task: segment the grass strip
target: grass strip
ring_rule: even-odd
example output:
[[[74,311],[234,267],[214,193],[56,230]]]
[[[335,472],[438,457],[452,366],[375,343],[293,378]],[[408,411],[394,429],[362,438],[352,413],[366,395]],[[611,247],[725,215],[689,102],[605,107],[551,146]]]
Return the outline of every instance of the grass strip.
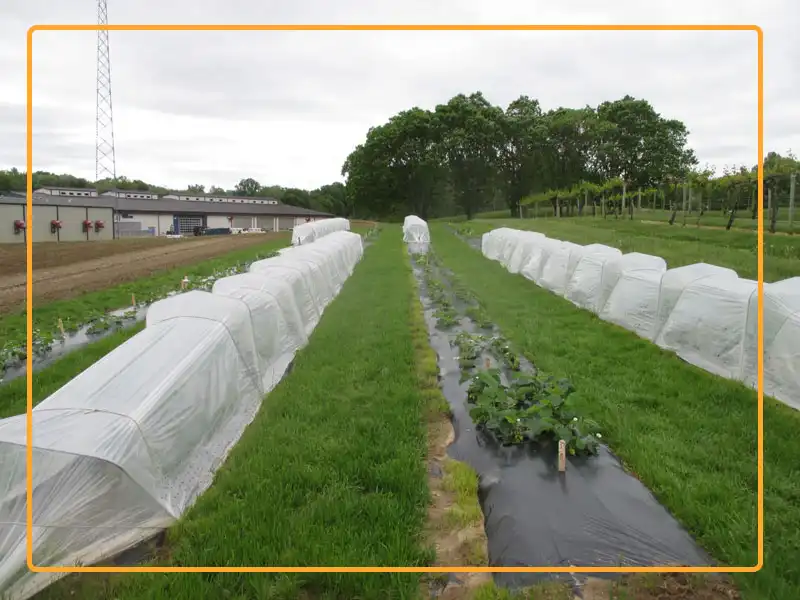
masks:
[[[637,221],[594,219],[590,217],[579,219],[574,218],[506,219],[486,221],[471,221],[460,225],[470,227],[476,236],[500,227],[537,231],[553,238],[585,245],[593,243],[599,243],[618,248],[623,252],[638,252],[657,255],[666,259],[669,269],[699,262],[705,262],[733,269],[743,278],[757,279],[757,238],[750,232],[727,231],[644,223]],[[764,279],[770,282],[800,275],[800,244],[791,236],[773,236],[765,239],[764,248]]]
[[[472,290],[504,333],[529,360],[545,371],[566,375],[577,388],[576,399],[586,414],[600,423],[606,440],[632,470],[718,560],[731,565],[754,565],[756,560],[756,393],[739,384],[711,375],[627,331],[578,308],[520,276],[509,274],[500,264],[487,259],[450,233],[443,224],[432,225],[437,254]],[[800,541],[800,484],[796,462],[800,451],[800,413],[765,398],[765,566],[758,574],[739,574],[735,581],[747,598],[781,600],[800,597],[800,575],[794,560]]]
[[[686,229],[708,228],[723,229],[727,226],[729,218],[716,212],[706,213],[701,217],[695,212],[686,215]],[[643,208],[634,210],[634,221],[648,221],[668,224],[673,212],[669,210]],[[800,233],[800,223],[795,219],[793,226],[789,228],[788,205],[780,210],[776,224],[776,231],[777,235],[795,234]],[[739,210],[731,228],[734,231],[741,230],[753,234],[757,229],[757,219],[751,218],[751,212]],[[503,219],[516,218],[517,212],[511,215],[509,209],[477,213],[474,218],[479,219]],[[533,215],[537,218],[555,218],[553,208],[541,206],[537,209],[529,206],[527,210],[527,215]],[[568,218],[583,220],[603,220],[602,213],[599,205],[593,215],[591,206],[586,206],[582,216],[575,215]],[[675,222],[671,227],[683,227],[683,213],[679,210],[676,215]],[[605,221],[631,221],[627,213],[616,219],[611,215],[607,217]],[[764,221],[765,236],[773,235],[769,232],[769,218],[765,210]],[[461,214],[460,219],[466,219]]]
[[[420,392],[409,314],[413,291],[399,227],[387,227],[364,257],[313,333],[310,344],[298,354],[292,373],[267,397],[260,411],[218,473],[214,484],[168,534],[163,564],[189,566],[219,566],[424,565],[433,559],[422,543],[429,496],[426,481],[426,397]],[[90,597],[94,598],[194,600],[204,598],[413,598],[419,593],[420,574],[196,574],[192,573],[70,578],[44,592],[42,598]]]
[[[32,399],[35,406],[69,381],[140,331],[144,328],[145,324],[141,322],[127,329],[115,332],[104,338],[72,352],[66,355],[40,371],[33,374]],[[24,413],[26,409],[26,377],[20,377],[0,386],[0,419]]]

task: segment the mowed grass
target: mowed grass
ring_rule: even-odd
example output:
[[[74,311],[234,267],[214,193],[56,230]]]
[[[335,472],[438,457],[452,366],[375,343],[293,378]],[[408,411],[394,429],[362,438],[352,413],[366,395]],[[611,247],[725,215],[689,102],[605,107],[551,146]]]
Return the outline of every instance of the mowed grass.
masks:
[[[748,231],[728,231],[687,226],[652,223],[622,219],[581,218],[498,219],[469,221],[468,225],[479,234],[501,227],[538,231],[550,237],[583,245],[600,243],[618,248],[624,252],[638,252],[657,255],[665,259],[669,268],[673,268],[699,262],[705,262],[734,269],[743,278],[757,279],[757,235]],[[764,280],[770,282],[800,275],[800,240],[789,236],[765,236],[764,247]]]
[[[728,565],[752,565],[756,564],[757,420],[757,394],[737,383],[716,377],[689,365],[630,332],[604,321],[517,275],[509,274],[499,263],[487,259],[449,232],[444,224],[432,225],[434,247],[446,265],[476,294],[505,335],[539,368],[556,376],[569,378],[575,384],[581,408],[601,425],[605,439],[633,471],[717,559]],[[739,574],[735,580],[748,599],[790,600],[800,597],[800,570],[797,565],[800,531],[800,413],[765,398],[765,567],[757,574]]]
[[[33,374],[32,391],[33,407],[107,354],[145,328],[143,321],[127,329],[115,332],[104,338],[66,355],[40,371]],[[27,402],[25,377],[20,377],[0,386],[0,419],[25,413]]]
[[[215,483],[169,533],[161,564],[183,566],[361,566],[424,565],[433,558],[421,542],[429,498],[425,462],[427,444],[425,399],[419,387],[410,318],[414,290],[399,226],[388,227],[369,249],[340,294],[327,309],[308,346],[298,354],[292,373],[265,399],[262,408],[216,476]],[[115,575],[108,579],[84,577],[63,582],[44,592],[42,598],[89,597],[93,598],[195,600],[199,598],[381,598],[411,598],[417,596],[420,574],[190,574]]]
[[[787,204],[779,207],[776,223],[776,233],[781,234],[800,234],[800,215],[796,215],[790,227],[789,220],[789,208]],[[672,210],[667,210],[647,208],[643,197],[641,209],[634,209],[634,221],[656,221],[667,224],[672,215]],[[716,210],[707,212],[699,219],[699,227],[717,229],[726,227],[728,223],[728,217]],[[749,231],[753,234],[757,229],[757,219],[753,219],[749,210],[740,209],[732,226],[733,230]],[[538,209],[534,206],[527,207],[527,214],[532,218],[549,218],[554,216],[552,206],[541,205]],[[509,209],[483,212],[476,215],[476,219],[505,219],[511,217]],[[687,227],[697,228],[699,213],[696,208],[691,214],[687,213],[685,221]],[[592,209],[590,205],[584,211],[583,217],[576,217],[581,220],[588,219],[602,218],[599,206],[595,215],[592,215]],[[770,235],[769,230],[770,219],[765,208],[764,217],[764,227],[765,235]],[[684,222],[684,215],[679,209],[675,219],[675,226],[682,226]],[[621,218],[629,219],[629,215]],[[609,220],[615,220],[612,215]]]
[[[728,223],[728,216],[724,215],[719,211],[706,212],[701,218],[695,208],[694,213],[685,215],[687,226],[692,225],[696,226],[699,218],[700,227],[726,227]],[[788,204],[779,207],[776,220],[776,233],[800,233],[800,216],[796,216],[790,226],[789,217],[789,208]],[[635,211],[635,218],[658,221],[668,222],[673,211],[667,210],[645,208],[643,199],[643,209]],[[737,210],[737,214],[731,229],[757,230],[757,219],[753,219],[751,210]],[[764,216],[764,232],[769,233],[770,217],[765,207]],[[677,223],[683,224],[683,215],[679,209],[675,221]]]

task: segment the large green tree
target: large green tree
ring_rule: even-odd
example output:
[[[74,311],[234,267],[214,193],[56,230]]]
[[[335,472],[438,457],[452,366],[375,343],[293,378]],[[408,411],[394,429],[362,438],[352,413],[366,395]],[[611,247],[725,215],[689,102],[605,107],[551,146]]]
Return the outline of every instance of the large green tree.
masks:
[[[648,101],[626,96],[620,100],[602,103],[597,109],[597,115],[604,125],[599,145],[599,162],[602,174],[607,178],[620,177],[633,186],[647,187],[662,181],[668,176],[684,176],[698,163],[693,151],[687,147],[688,130],[682,122],[664,118],[656,112]]]
[[[368,131],[365,139],[347,158],[341,171],[347,182],[347,195],[354,211],[365,216],[398,217],[412,212],[426,218],[447,214],[455,208],[469,217],[502,198],[513,214],[517,215],[522,197],[552,189],[565,189],[581,183],[623,178],[631,186],[649,186],[673,177],[685,177],[698,162],[686,144],[688,131],[681,122],[660,117],[648,102],[630,96],[595,107],[572,108],[562,107],[544,112],[537,100],[522,95],[503,110],[493,105],[479,92],[468,95],[460,94],[428,111],[417,107],[401,112]]]
[[[261,186],[254,178],[242,178],[236,186],[234,191],[235,195],[247,197],[256,196],[261,190]]]
[[[462,94],[453,98],[446,104],[437,106],[435,110],[444,161],[449,170],[456,203],[469,218],[490,201],[495,190],[501,179],[499,175],[500,164],[500,152],[504,142],[502,125],[503,111],[491,104],[478,92],[467,96]]]

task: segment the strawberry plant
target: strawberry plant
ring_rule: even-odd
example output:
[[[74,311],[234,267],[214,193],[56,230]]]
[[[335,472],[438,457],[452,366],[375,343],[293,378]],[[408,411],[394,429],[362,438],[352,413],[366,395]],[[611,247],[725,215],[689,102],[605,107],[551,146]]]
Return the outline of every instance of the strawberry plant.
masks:
[[[430,264],[430,257],[426,254],[419,253],[411,255],[416,264],[420,265],[420,266],[424,267]]]
[[[477,426],[492,434],[503,444],[564,440],[570,455],[584,454],[591,455],[597,454],[600,436],[597,430],[597,424],[578,415],[572,404],[571,398],[574,388],[567,380],[555,380],[551,377],[523,375],[516,376],[508,386],[503,384],[498,370],[482,371],[474,377],[468,389],[468,402],[473,405],[470,414]]]
[[[492,327],[492,322],[485,310],[479,305],[474,305],[467,308],[466,311],[467,316],[480,328],[487,329]]]
[[[437,326],[443,329],[447,329],[451,328],[459,323],[459,317],[457,312],[448,306],[442,306],[435,311],[433,316],[437,319]]]
[[[474,236],[474,229],[470,225],[462,224],[450,224],[455,229],[456,233],[460,235],[469,237]]]
[[[511,350],[507,340],[499,336],[494,336],[491,341],[491,345],[494,351],[500,356],[501,356],[511,370],[518,371],[520,370],[520,361],[518,356]]]
[[[484,348],[485,344],[484,336],[463,332],[458,334],[454,342],[459,350],[459,364],[462,370],[468,370],[474,368],[477,360]]]
[[[102,316],[91,322],[86,331],[87,334],[94,335],[102,333],[109,330],[112,325],[111,318],[104,316]]]

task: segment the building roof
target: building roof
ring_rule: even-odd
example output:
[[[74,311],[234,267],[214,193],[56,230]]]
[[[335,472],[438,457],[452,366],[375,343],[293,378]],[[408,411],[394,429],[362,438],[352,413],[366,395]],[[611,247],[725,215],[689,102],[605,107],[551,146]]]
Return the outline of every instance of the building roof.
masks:
[[[133,193],[144,194],[158,195],[160,193],[149,190],[127,189],[112,188],[102,192],[102,194],[115,193],[126,193],[135,194]]]
[[[42,194],[33,194],[32,201],[34,205],[71,206],[84,207],[111,208],[120,212],[131,213],[201,214],[229,215],[306,217],[305,216],[329,217],[333,214],[283,204],[253,204],[215,203],[200,201],[175,200],[162,198],[154,200],[146,199],[122,198],[113,196],[81,197],[67,197]],[[25,196],[0,196],[0,204],[25,204]]]
[[[240,200],[238,199],[247,200],[270,200],[277,201],[277,199],[271,197],[253,196],[232,196],[224,192],[215,194],[209,193],[198,193],[187,191],[177,191],[173,190],[161,195],[163,196],[170,195],[181,196],[215,198],[226,198]]]
[[[80,188],[70,187],[48,186],[39,186],[35,189],[43,189],[65,191],[70,191],[93,192],[99,191],[95,188]]]
[[[214,203],[203,201],[174,200],[162,197],[156,200],[116,198],[116,209],[121,212],[160,212],[174,214],[182,213],[209,214],[268,216],[333,216],[331,214],[283,204],[276,205],[244,203],[240,204],[228,203]]]
[[[46,194],[39,194],[33,193],[31,202],[35,205],[68,206],[99,208],[112,208],[114,197],[84,196],[73,197],[59,196],[54,196]],[[26,194],[22,193],[11,192],[10,194],[0,195],[0,204],[9,204],[22,205],[26,204]]]

